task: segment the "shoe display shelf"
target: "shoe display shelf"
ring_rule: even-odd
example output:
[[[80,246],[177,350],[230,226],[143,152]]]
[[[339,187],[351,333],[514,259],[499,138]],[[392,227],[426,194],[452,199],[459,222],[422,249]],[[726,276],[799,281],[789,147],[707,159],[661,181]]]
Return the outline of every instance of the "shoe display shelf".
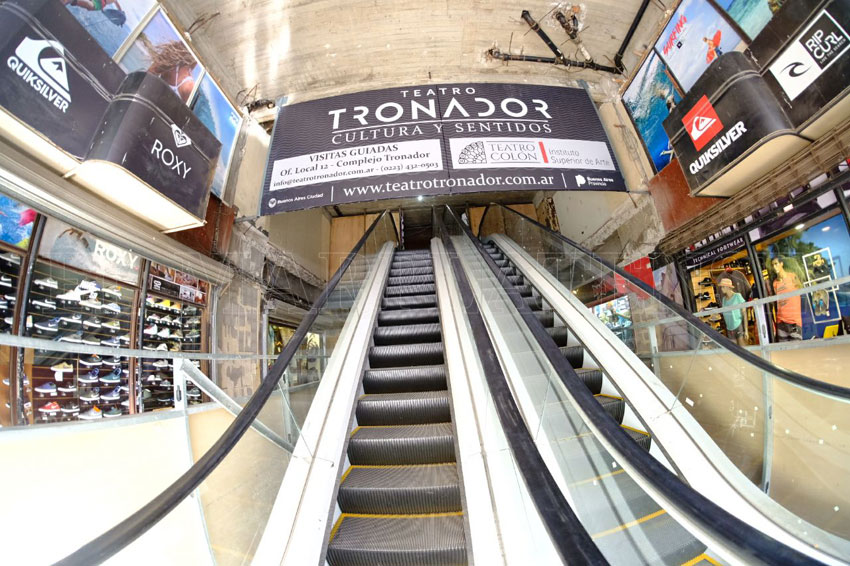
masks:
[[[182,347],[184,352],[196,352],[200,353],[205,351],[204,345],[206,342],[203,332],[206,325],[203,324],[204,316],[204,311],[200,306],[189,304],[185,304],[182,309],[181,313],[182,319],[182,330],[183,340]],[[203,402],[203,395],[199,388],[190,379],[187,383],[187,403],[191,405]],[[191,362],[203,372],[209,375],[207,366],[198,360],[191,360]]]
[[[17,253],[0,249],[0,288],[0,332],[12,334],[16,334],[14,315],[20,281],[23,257]],[[0,346],[0,426],[9,426],[13,423],[12,408],[12,362],[11,358],[12,348],[8,346]]]
[[[145,322],[142,335],[143,349],[151,351],[160,351],[165,354],[182,351],[182,304],[177,301],[148,294],[146,297],[144,311]],[[163,358],[146,358],[142,360],[140,381],[142,388],[142,403],[145,411],[174,407],[173,370],[173,359]]]
[[[116,356],[68,353],[46,349],[26,352],[24,360],[25,373],[31,378],[32,423],[42,423],[117,417],[131,412],[130,380],[131,362],[127,357],[118,355],[118,348],[127,348],[132,342],[132,316],[136,295],[135,288],[44,261],[35,263],[26,311],[28,336],[73,344],[116,347]]]

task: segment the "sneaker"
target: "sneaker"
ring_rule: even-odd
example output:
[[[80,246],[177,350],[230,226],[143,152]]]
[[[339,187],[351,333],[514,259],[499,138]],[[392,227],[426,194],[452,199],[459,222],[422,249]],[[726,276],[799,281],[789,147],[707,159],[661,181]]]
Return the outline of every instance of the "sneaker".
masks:
[[[120,409],[116,407],[112,407],[102,415],[106,418],[112,418],[121,416],[123,413]]]
[[[198,399],[201,397],[201,393],[200,389],[196,387],[191,387],[187,392],[187,397],[190,399]]]
[[[0,277],[0,286],[8,287],[12,287],[12,278],[4,274]]]
[[[72,381],[71,383],[64,383],[57,388],[59,392],[66,393],[73,393],[77,391],[76,383],[75,385]]]
[[[74,401],[70,401],[64,404],[63,404],[61,408],[61,412],[66,413],[79,413],[80,409],[78,402]]]
[[[191,306],[186,306],[182,311],[184,315],[194,315],[198,312],[198,308],[194,306],[190,305]]]
[[[82,331],[78,331],[73,333],[57,337],[57,341],[62,342],[78,343],[82,343],[82,335],[83,337]]]
[[[43,320],[35,323],[34,327],[49,332],[54,332],[58,331],[60,318],[56,317],[49,320]]]
[[[146,319],[147,321],[154,322],[159,322],[161,321],[161,317],[155,313],[151,313],[153,314],[148,315]]]
[[[177,329],[172,332],[171,335],[172,338],[181,339],[184,337],[182,332],[180,331],[182,330]]]
[[[121,402],[120,405],[123,407],[129,407],[130,401],[129,403],[129,398]]]
[[[81,359],[80,362],[83,365],[91,367],[92,366],[100,366],[103,362],[102,358],[99,355],[95,354]]]
[[[120,343],[119,339],[115,337],[113,337],[106,339],[102,339],[99,344],[109,347],[120,347]]]
[[[144,401],[148,401],[150,400],[152,396],[151,392],[147,389],[143,389],[142,394],[142,400]]]
[[[99,368],[94,368],[84,375],[78,377],[78,381],[85,384],[96,383],[99,381]]]
[[[153,351],[157,349],[152,345],[146,344],[144,344],[142,348],[144,350]]]
[[[145,383],[158,383],[167,377],[160,373],[155,373],[157,374],[151,374],[149,375],[144,379]]]
[[[118,337],[120,341],[129,343],[130,341],[130,334],[128,333]]]
[[[97,406],[93,406],[92,408],[87,411],[83,413],[79,414],[79,419],[84,420],[94,420],[102,418],[102,412]]]
[[[124,393],[128,393],[129,391],[129,386],[125,384],[123,384],[119,386],[123,394]]]
[[[13,294],[5,294],[3,297],[4,299],[13,304],[16,302],[16,296]]]
[[[57,387],[56,383],[51,381],[43,384],[34,388],[35,391],[42,394],[57,394]]]
[[[56,298],[66,301],[79,302],[82,300],[82,293],[77,289],[73,289],[65,292],[56,296]]]
[[[38,408],[39,411],[45,413],[55,413],[60,412],[61,408],[57,402],[53,401],[48,403],[47,403]]]
[[[184,327],[187,326],[196,326],[200,325],[200,318],[198,317],[194,317],[187,319],[184,323]]]
[[[34,284],[39,286],[54,289],[58,289],[58,282],[50,277],[45,277],[47,278],[42,278],[33,280]]]
[[[158,332],[157,332],[156,336],[157,336],[161,338],[167,338],[172,337],[168,328],[163,328],[163,329]]]
[[[102,304],[95,296],[91,296],[87,299],[80,301],[80,305],[91,308],[91,309],[98,310],[102,308]]]
[[[171,310],[171,302],[168,300],[163,300],[155,304],[156,307],[166,310]]]
[[[184,337],[185,340],[192,340],[200,337],[200,332],[197,330],[192,330],[191,332],[187,333]]]
[[[20,257],[14,254],[9,252],[10,253],[0,254],[0,258],[8,263],[16,265],[20,265],[21,261]]]
[[[158,328],[156,324],[151,324],[147,326],[143,329],[143,334],[148,335],[156,335],[158,331]]]
[[[81,342],[85,344],[94,345],[100,345],[100,339],[96,335],[92,334],[86,334],[81,338]]]
[[[168,324],[171,324],[173,321],[172,317],[170,315],[166,315],[160,318],[160,322]]]
[[[116,297],[121,297],[122,295],[121,288],[115,285],[114,285],[103,288],[101,291],[102,293]]]
[[[82,324],[82,315],[79,313],[72,313],[74,314],[69,314],[61,316],[60,319],[62,321],[71,324]]]
[[[61,362],[50,367],[50,369],[55,372],[61,372],[65,373],[74,371],[74,366],[66,361]]]
[[[4,317],[3,322],[8,325],[13,325],[14,319],[13,317]]]
[[[102,324],[102,327],[106,329],[111,330],[117,331],[121,329],[120,322],[117,320],[112,320]]]
[[[102,326],[101,318],[96,317],[92,317],[87,319],[82,323],[84,327],[99,328]]]
[[[99,400],[100,396],[100,389],[98,386],[93,388],[89,389],[84,392],[80,394],[80,400],[90,402]]]
[[[162,359],[156,361],[152,363],[152,366],[156,368],[161,368],[168,367],[170,363],[166,360]]]
[[[10,382],[9,378],[5,378],[2,380],[2,384],[7,387],[10,386]]]
[[[147,306],[156,306],[156,299],[150,296],[147,296],[145,302]]]
[[[55,309],[56,305],[55,301],[48,299],[36,299],[32,301],[32,305],[40,307],[43,309]]]
[[[93,293],[101,290],[101,285],[97,281],[91,280],[83,280],[79,282],[77,288],[86,293]]]
[[[120,313],[121,311],[121,307],[116,303],[112,302],[102,306],[102,309],[108,311],[116,313]]]
[[[161,387],[172,387],[172,384],[170,380],[166,379],[165,379],[158,385]]]
[[[119,366],[121,363],[121,358],[117,356],[113,357],[102,360],[104,365],[113,366]]]
[[[168,350],[173,352],[177,352],[181,351],[181,345],[177,342],[172,342],[168,343]]]
[[[115,387],[115,388],[108,392],[100,395],[100,399],[106,401],[112,401],[120,399],[121,392],[119,387]]]
[[[107,384],[112,384],[119,383],[122,376],[122,372],[120,367],[115,367],[112,372],[100,378],[100,382]]]
[[[4,299],[0,299],[0,310],[9,310],[9,302]]]
[[[156,348],[153,348],[154,351],[167,351],[169,350],[168,345],[164,342],[159,344]]]

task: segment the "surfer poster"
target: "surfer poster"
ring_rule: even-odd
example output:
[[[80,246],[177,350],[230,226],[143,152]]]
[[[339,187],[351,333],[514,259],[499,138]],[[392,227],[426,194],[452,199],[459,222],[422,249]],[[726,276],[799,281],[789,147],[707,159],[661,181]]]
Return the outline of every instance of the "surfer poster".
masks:
[[[741,38],[717,11],[705,0],[683,0],[670,20],[656,43],[655,48],[669,68],[684,91],[688,91],[709,65],[725,52],[733,51],[741,42]]]
[[[629,86],[623,94],[623,102],[632,118],[656,171],[660,171],[670,163],[673,153],[669,140],[663,128],[663,121],[669,114],[670,110],[681,98],[666,72],[665,65],[653,51],[638,71]]]
[[[718,0],[718,4],[738,25],[751,40],[757,36],[780,8],[783,2],[780,0]]]
[[[63,3],[79,22],[109,55],[113,56],[119,48],[151,10],[155,0],[62,0]]]

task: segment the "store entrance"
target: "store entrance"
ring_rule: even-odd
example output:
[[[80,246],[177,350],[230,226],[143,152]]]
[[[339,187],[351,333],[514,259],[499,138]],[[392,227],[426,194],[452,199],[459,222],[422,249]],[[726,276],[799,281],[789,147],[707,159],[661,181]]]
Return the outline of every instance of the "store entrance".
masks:
[[[401,232],[401,240],[405,249],[411,250],[420,249],[428,249],[433,236],[432,217],[432,211],[430,207],[402,211]]]

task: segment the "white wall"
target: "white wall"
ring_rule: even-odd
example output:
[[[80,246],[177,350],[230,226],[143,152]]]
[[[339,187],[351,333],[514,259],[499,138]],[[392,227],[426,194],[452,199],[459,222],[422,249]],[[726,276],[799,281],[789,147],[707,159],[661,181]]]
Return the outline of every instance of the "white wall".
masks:
[[[284,213],[269,217],[268,229],[270,242],[287,253],[298,263],[313,274],[323,280],[327,280],[328,255],[330,244],[330,220],[323,209],[313,209],[303,211]]]
[[[227,197],[239,210],[239,216],[252,216],[257,214],[265,173],[266,162],[270,141],[270,137],[258,123],[249,117],[246,121],[244,142],[238,148],[240,160],[236,163],[231,175],[236,175],[235,187]]]

